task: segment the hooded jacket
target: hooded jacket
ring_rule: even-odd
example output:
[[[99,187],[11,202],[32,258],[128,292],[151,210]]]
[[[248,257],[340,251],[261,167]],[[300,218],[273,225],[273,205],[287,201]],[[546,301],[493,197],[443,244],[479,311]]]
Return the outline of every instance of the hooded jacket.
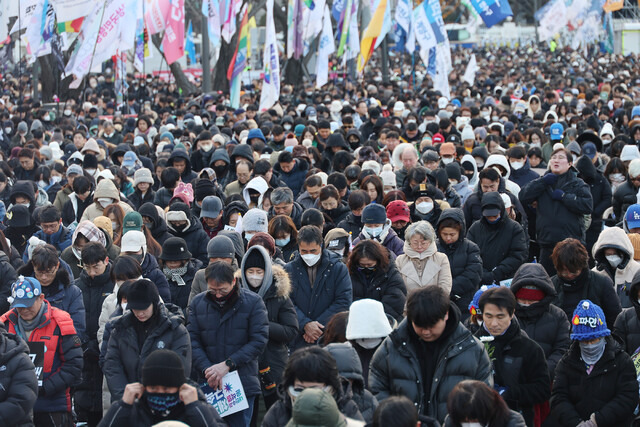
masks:
[[[29,349],[26,343],[16,335],[7,333],[4,326],[0,326],[0,365],[5,367],[0,373],[0,425],[11,427],[22,427],[33,426],[32,417],[32,409],[38,396],[38,383],[35,373],[35,368],[29,356]]]
[[[633,245],[623,230],[617,227],[613,227],[602,230],[592,250],[592,252],[596,265],[592,270],[607,274],[612,279],[622,307],[631,307],[631,301],[629,297],[629,289],[635,275],[640,269],[640,264],[633,259],[634,253]],[[614,268],[605,257],[605,249],[610,248],[616,249],[622,260],[618,266]]]
[[[156,286],[162,300],[166,303],[172,302],[168,282],[165,276],[160,269],[156,257],[148,253],[145,253],[141,266],[143,277],[152,281]]]
[[[514,182],[521,188],[529,182],[539,177],[539,174],[531,169],[530,163],[527,157],[525,157],[525,161],[523,166],[519,169],[515,169],[511,168],[509,180]]]
[[[418,253],[411,248],[408,242],[404,241],[403,254],[398,256],[396,260],[396,266],[406,285],[406,288],[409,292],[420,288],[432,285],[440,286],[450,294],[452,285],[452,279],[448,256],[439,252],[436,244],[433,241],[424,252]],[[421,276],[418,271],[414,263],[425,263]],[[401,317],[396,319],[401,320]]]
[[[220,148],[216,148],[210,159],[209,167],[216,169],[214,167],[215,162],[222,160],[227,164],[221,174],[220,170],[216,171],[216,176],[219,186],[223,188],[225,187],[227,183],[232,182],[229,179],[229,174],[230,158],[226,149],[224,147]]]
[[[167,230],[167,226],[165,220],[160,215],[155,205],[151,203],[144,203],[138,210],[141,216],[145,216],[151,219],[152,225],[149,229],[151,233],[153,238],[162,246],[167,239],[172,236]]]
[[[181,175],[181,178],[184,183],[189,183],[197,178],[197,174],[193,171],[191,165],[191,161],[188,154],[185,150],[177,149],[176,151],[175,148],[169,157],[168,162],[168,166],[173,166],[173,162],[177,159],[181,159],[186,161],[186,166],[184,170]]]
[[[295,164],[291,171],[287,172],[282,171],[279,163],[276,163],[273,168],[279,175],[281,180],[294,192],[294,201],[298,196],[299,194],[309,169],[309,165],[307,161],[302,159],[295,159]]]
[[[97,201],[101,198],[109,198],[114,200],[123,210],[125,215],[133,211],[132,206],[120,200],[120,193],[111,179],[102,179],[97,185],[93,197],[93,203],[87,207],[82,215],[80,222],[86,220],[92,221],[99,216],[103,216],[104,207]]]
[[[189,223],[187,228],[179,231],[174,229],[168,223],[167,225],[169,233],[174,236],[184,239],[193,257],[199,260],[204,264],[208,264],[207,246],[209,239],[200,222],[195,216],[189,214]]]
[[[22,180],[17,182],[11,187],[10,200],[12,205],[16,204],[15,200],[16,196],[21,196],[27,198],[30,203],[29,210],[32,214],[36,207],[36,199],[33,181],[28,181]]]
[[[598,234],[602,229],[602,217],[605,210],[612,206],[612,192],[611,185],[602,173],[598,172],[591,160],[586,156],[581,156],[576,163],[576,167],[579,172],[579,176],[589,187],[592,196],[593,204],[593,208],[591,214],[591,225],[587,231],[587,235],[592,234],[593,238],[592,243],[597,238]]]
[[[255,207],[261,209],[262,205],[263,198],[265,193],[270,187],[263,177],[253,177],[246,185],[242,190],[242,196],[247,206],[250,206],[252,201],[251,200],[249,190],[252,190],[259,193],[259,197]]]
[[[163,303],[158,303],[154,308],[154,316],[146,322],[154,322],[150,326],[144,342],[139,344],[134,323],[139,322],[130,310],[113,321],[113,326],[111,331],[103,370],[111,393],[112,402],[121,399],[125,388],[127,384],[140,381],[144,362],[151,352],[157,349],[168,349],[174,351],[182,360],[186,372],[191,372],[191,347],[189,335],[184,325],[184,316],[170,312]]]
[[[258,362],[260,371],[270,367],[270,377],[278,386],[281,382],[283,374],[289,354],[287,345],[297,336],[299,329],[297,315],[290,297],[292,288],[288,273],[280,265],[273,264],[266,250],[260,246],[251,246],[243,259],[239,272],[241,280],[241,286],[256,293],[265,286],[266,290],[262,298],[266,307],[269,324],[269,338],[267,345]],[[264,261],[265,268],[263,281],[259,289],[251,287],[246,279],[245,261],[251,252],[259,252]],[[275,389],[265,390],[265,382],[261,380],[262,390],[263,395],[267,395],[276,391]]]
[[[451,332],[442,338],[438,353],[432,355],[436,367],[429,390],[429,395],[425,397],[425,386],[422,382],[422,370],[418,356],[418,339],[408,319],[404,319],[400,324],[383,342],[374,355],[370,365],[369,380],[369,388],[377,399],[381,401],[393,395],[404,395],[414,403],[419,414],[433,417],[442,423],[447,413],[447,397],[454,386],[463,380],[471,379],[482,381],[493,387],[492,366],[484,346],[460,323],[457,307],[452,305],[449,310],[449,315],[446,328],[450,328]]]
[[[93,204],[94,200],[92,191],[84,201],[78,198],[75,192],[69,193],[69,195],[61,211],[63,223],[63,225],[67,227],[74,223],[79,223],[86,209]]]
[[[398,237],[396,233],[391,227],[391,222],[388,218],[379,237],[372,238],[368,233],[363,223],[363,227],[362,230],[358,236],[353,242],[354,246],[363,240],[374,240],[381,244],[396,256],[402,255],[404,252],[404,242]]]
[[[516,273],[511,284],[511,289],[514,295],[524,286],[537,288],[545,293],[545,297],[540,301],[527,306],[517,304],[515,313],[521,328],[530,338],[540,345],[545,355],[550,379],[554,378],[556,366],[571,344],[569,335],[570,325],[566,315],[563,311],[552,303],[557,294],[552,282],[541,264],[524,264]]]
[[[0,251],[0,312],[5,313],[10,309],[10,304],[7,299],[11,296],[11,285],[17,280],[18,276],[8,257],[4,252]]]
[[[474,157],[470,154],[465,154],[460,161],[461,165],[466,162],[470,163],[473,167],[474,174],[473,175],[469,180],[469,187],[474,188],[475,188],[478,182],[478,171],[477,164]]]
[[[468,238],[479,246],[483,264],[482,284],[498,283],[503,280],[512,278],[516,271],[527,258],[528,252],[528,247],[525,233],[521,225],[511,219],[507,216],[503,201],[498,192],[485,193],[482,199],[482,209],[491,206],[500,206],[500,218],[496,224],[490,224],[485,217],[473,224],[468,233]]]
[[[482,201],[484,193],[483,193],[479,181],[474,191],[467,199],[463,207],[463,211],[465,216],[465,221],[468,230],[472,224],[482,218]],[[498,192],[502,194],[507,194],[511,200],[512,207],[516,208],[517,221],[522,225],[523,229],[527,229],[528,227],[527,215],[518,197],[508,191],[505,185],[506,181],[504,178],[500,178],[500,182],[498,188]]]
[[[460,195],[455,191],[452,185],[450,184],[447,172],[444,168],[438,168],[433,172],[438,188],[444,188],[443,192],[445,197],[445,201],[449,204],[450,207],[461,207],[462,204]],[[437,223],[437,219],[435,222]]]
[[[628,296],[631,306],[623,309],[616,319],[612,330],[617,338],[621,340],[623,348],[629,355],[633,355],[636,350],[640,347],[640,297],[638,293],[640,289],[640,271],[635,273],[630,286]]]
[[[482,259],[480,255],[480,250],[476,244],[465,237],[467,233],[465,223],[463,211],[458,208],[452,208],[450,209],[445,209],[441,215],[438,223],[436,229],[439,230],[443,221],[450,219],[458,223],[461,227],[458,240],[450,245],[438,238],[437,247],[439,252],[445,254],[448,258],[452,278],[451,297],[452,301],[457,305],[460,310],[462,320],[465,320],[469,315],[468,307],[481,283],[483,271],[482,266]]]
[[[493,154],[487,159],[483,169],[488,169],[495,165],[503,167],[506,171],[506,175],[503,177],[505,181],[505,186],[508,191],[513,194],[517,197],[520,191],[521,187],[514,181],[510,179],[511,173],[511,169],[506,156],[498,154]]]
[[[73,244],[77,236],[77,232],[74,232],[72,239],[72,245],[65,249],[60,255],[60,259],[66,263],[71,270],[72,279],[79,278],[83,270],[81,260],[76,255],[73,250]],[[120,255],[120,247],[114,244],[112,239],[107,232],[100,230],[105,238],[105,246],[109,259],[114,260]]]
[[[363,226],[361,219],[361,216],[356,216],[351,212],[349,212],[342,221],[337,224],[337,228],[343,228],[347,233],[351,233],[352,236],[359,236],[362,230]]]

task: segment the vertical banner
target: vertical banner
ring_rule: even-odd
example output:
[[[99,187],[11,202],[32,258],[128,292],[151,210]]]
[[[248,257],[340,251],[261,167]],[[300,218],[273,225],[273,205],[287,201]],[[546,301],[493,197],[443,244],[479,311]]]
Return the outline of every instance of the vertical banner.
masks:
[[[325,5],[325,8],[323,22],[323,27],[319,43],[316,65],[316,87],[320,88],[328,82],[329,66],[329,56],[335,52],[334,36],[333,35],[331,21],[331,17],[328,6]]]
[[[162,45],[166,60],[169,65],[181,58],[184,54],[185,29],[184,26],[184,0],[171,0],[169,17],[167,19],[166,27]]]
[[[264,81],[262,87],[259,109],[261,111],[265,111],[273,106],[279,100],[280,88],[280,69],[276,33],[273,15],[274,0],[267,0],[267,13],[265,39],[264,53],[263,57],[264,63]]]

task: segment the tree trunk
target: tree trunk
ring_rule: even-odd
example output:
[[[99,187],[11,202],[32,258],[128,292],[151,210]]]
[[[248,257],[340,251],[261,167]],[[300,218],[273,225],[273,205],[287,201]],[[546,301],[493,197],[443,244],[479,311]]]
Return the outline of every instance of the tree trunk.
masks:
[[[187,77],[184,73],[180,64],[176,61],[169,66],[169,68],[175,79],[176,84],[178,88],[182,90],[182,94],[186,96],[192,94],[196,91],[196,87],[189,81]],[[158,51],[160,51],[164,58],[166,63],[166,58],[160,49],[162,43],[162,39],[158,34],[154,34],[151,38],[152,42]]]

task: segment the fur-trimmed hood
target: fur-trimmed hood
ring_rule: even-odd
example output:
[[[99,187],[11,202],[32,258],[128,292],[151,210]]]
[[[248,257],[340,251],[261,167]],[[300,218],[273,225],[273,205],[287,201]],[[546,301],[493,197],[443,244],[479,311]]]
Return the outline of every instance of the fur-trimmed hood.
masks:
[[[274,264],[272,267],[273,273],[273,279],[276,291],[276,296],[279,297],[285,298],[289,297],[292,289],[290,279],[288,273],[279,265]]]
[[[265,269],[265,274],[262,286],[258,289],[258,293],[264,300],[274,297],[288,297],[291,292],[291,283],[287,272],[280,266],[273,263],[267,251],[264,247],[256,245],[249,248],[242,260],[241,267],[236,273],[236,278],[240,280],[240,285],[248,289],[255,290],[248,285],[245,274],[246,269],[245,264],[249,255],[256,251],[260,253],[264,259]]]

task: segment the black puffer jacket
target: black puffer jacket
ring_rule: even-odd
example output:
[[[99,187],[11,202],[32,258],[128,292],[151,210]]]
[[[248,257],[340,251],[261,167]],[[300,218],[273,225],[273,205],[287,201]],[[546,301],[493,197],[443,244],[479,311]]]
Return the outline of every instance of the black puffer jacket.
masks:
[[[112,402],[121,399],[125,388],[127,384],[141,381],[141,370],[145,360],[153,350],[165,348],[174,351],[183,361],[185,372],[191,372],[191,347],[189,335],[184,325],[184,316],[170,312],[164,304],[159,303],[154,309],[154,314],[146,326],[148,331],[144,342],[139,342],[136,331],[140,324],[131,311],[114,320],[105,359],[104,372],[111,394]]]
[[[185,183],[189,183],[197,178],[197,174],[192,170],[190,158],[188,154],[185,150],[177,149],[172,152],[168,160],[168,166],[173,166],[173,162],[176,160],[186,160],[186,166],[184,170],[181,175],[181,180]]]
[[[613,212],[617,221],[621,221],[629,206],[637,203],[637,196],[638,190],[631,181],[626,181],[616,189],[613,195],[613,199],[612,203],[613,207]]]
[[[150,229],[152,235],[157,242],[162,246],[167,239],[172,236],[167,230],[166,221],[160,216],[156,207],[153,203],[143,203],[138,210],[141,216],[145,216],[151,218],[152,222],[152,225]]]
[[[482,218],[482,201],[484,193],[482,191],[480,183],[478,183],[476,190],[468,197],[463,206],[463,210],[465,217],[465,221],[467,228],[471,227],[473,223]],[[504,178],[500,178],[498,192],[506,194],[510,197],[512,205],[516,207],[516,219],[522,226],[526,230],[528,226],[528,220],[524,209],[517,196],[509,192],[506,188]]]
[[[336,361],[339,373],[343,377],[349,380],[351,383],[354,401],[357,405],[366,423],[372,423],[374,412],[378,404],[377,400],[370,391],[365,388],[361,362],[355,349],[348,343],[335,343],[327,345],[325,349],[333,356]]]
[[[522,331],[515,317],[503,335],[494,337],[493,341],[486,344],[490,350],[494,371],[494,381],[495,387],[503,387],[507,389],[501,395],[510,408],[522,414],[528,426],[532,427],[534,423],[534,405],[541,404],[549,399],[551,392],[551,385],[544,353],[540,346]],[[476,333],[476,337],[491,337],[490,333],[482,326]]]
[[[624,309],[617,317],[612,332],[621,340],[623,348],[630,356],[640,347],[640,303],[638,302],[640,286],[640,271],[635,274],[629,290],[629,296],[632,306]]]
[[[281,399],[271,406],[271,407],[265,415],[261,427],[280,427],[285,426],[292,416],[292,402],[287,392],[281,387],[279,391]],[[340,411],[345,416],[352,419],[363,421],[363,417],[356,403],[353,399],[353,393],[351,384],[345,379],[341,379],[342,387],[334,397]]]
[[[171,302],[181,308],[185,312],[187,306],[193,280],[197,271],[203,267],[203,263],[196,259],[191,259],[186,265],[187,269],[185,274],[181,276],[184,284],[178,284],[172,277],[165,275],[165,277],[169,285],[169,289],[171,296]],[[164,268],[159,267],[163,273],[164,273]]]
[[[134,210],[138,211],[141,206],[146,203],[153,203],[155,196],[155,192],[150,188],[144,196],[137,188],[128,198],[129,202],[133,206]]]
[[[8,256],[4,252],[0,250],[0,312],[5,313],[10,309],[10,305],[7,299],[11,294],[11,286],[17,279],[17,272],[11,264]]]
[[[585,363],[581,358],[579,342],[574,341],[569,350],[558,364],[550,402],[551,412],[545,425],[576,426],[594,414],[597,426],[630,426],[633,419],[633,412],[638,402],[638,385],[633,361],[611,337],[606,337],[607,343],[603,355],[593,368],[590,374],[586,374]]]
[[[482,284],[498,283],[503,280],[512,278],[517,270],[527,259],[528,247],[525,233],[521,225],[507,216],[501,196],[497,191],[484,194],[482,201],[483,209],[488,206],[499,206],[501,210],[500,218],[496,224],[490,224],[485,217],[473,224],[469,230],[468,239],[477,244],[480,249],[483,265]]]
[[[360,216],[356,217],[351,211],[350,213],[346,215],[345,219],[341,221],[336,226],[343,229],[348,233],[352,233],[352,236],[357,236],[361,233],[363,226]]]
[[[341,222],[346,219],[347,215],[351,212],[349,207],[344,201],[340,201],[338,206],[335,209],[329,210],[322,209],[322,212],[326,214],[330,218],[333,223],[334,227]]]
[[[551,245],[570,237],[585,242],[585,215],[590,215],[593,210],[593,200],[589,186],[580,179],[572,169],[565,173],[558,176],[555,184],[551,186],[546,185],[543,177],[535,179],[522,188],[519,194],[520,201],[525,205],[530,205],[537,201],[536,211],[540,213],[536,218],[536,235],[538,242],[542,245]],[[562,190],[564,194],[561,200],[554,200],[551,195],[556,188]]]
[[[0,366],[6,367],[0,373],[0,425],[8,427],[22,427],[33,426],[32,417],[32,410],[38,396],[38,383],[35,373],[35,368],[29,356],[29,349],[26,343],[16,335],[8,333],[0,322]]]
[[[386,314],[387,314],[399,321],[403,319],[403,313],[406,299],[407,289],[404,281],[394,262],[390,262],[388,267],[385,271],[378,267],[374,272],[358,271],[350,271],[351,280],[353,292],[353,301],[367,298],[376,300],[382,302]]]
[[[470,315],[468,307],[480,285],[482,278],[483,271],[482,266],[482,260],[479,247],[473,242],[466,238],[467,232],[463,211],[457,207],[444,210],[440,217],[437,227],[438,233],[438,240],[437,245],[439,251],[447,255],[449,261],[452,277],[452,281],[451,300],[457,305],[461,312],[462,320],[466,319]],[[448,218],[460,224],[461,230],[457,241],[451,244],[446,244],[440,237],[439,229],[441,224]]]
[[[204,264],[208,264],[207,246],[209,239],[200,222],[195,216],[191,215],[189,219],[191,225],[185,230],[178,231],[169,228],[169,233],[174,236],[184,239],[187,244],[187,246],[193,257],[199,260]]]
[[[546,295],[541,301],[534,303],[529,306],[517,305],[515,313],[523,331],[543,349],[546,359],[550,378],[554,377],[557,364],[571,344],[569,335],[570,329],[570,324],[566,315],[560,308],[551,304],[557,294],[552,282],[541,264],[524,264],[516,273],[511,284],[511,290],[515,294],[523,287],[534,287],[544,292]]]
[[[442,338],[439,353],[433,357],[436,366],[429,390],[429,396],[425,396],[425,387],[422,382],[422,369],[418,357],[418,338],[409,322],[406,318],[383,342],[374,355],[370,365],[369,380],[369,388],[377,399],[381,401],[393,395],[404,395],[414,402],[419,414],[433,417],[442,423],[447,413],[447,397],[454,386],[463,380],[470,379],[482,381],[492,386],[493,382],[491,363],[484,346],[460,323],[458,309],[452,304],[445,329],[451,328],[451,332]]]
[[[553,303],[564,311],[568,319],[573,318],[573,313],[578,304],[581,300],[588,299],[602,308],[606,318],[607,325],[613,325],[617,316],[621,311],[621,305],[614,288],[613,283],[609,277],[603,274],[592,271],[585,267],[582,273],[572,283],[568,283],[563,280],[557,275],[553,276],[551,279],[556,290],[557,295]]]
[[[156,286],[160,296],[165,303],[172,302],[171,295],[168,282],[165,276],[160,269],[156,259],[153,255],[146,253],[143,260],[141,267],[143,273],[143,277],[152,281]]]
[[[593,203],[593,207],[591,215],[591,222],[590,226],[587,230],[587,240],[592,244],[596,240],[599,233],[602,229],[602,216],[605,210],[612,205],[612,192],[610,183],[596,168],[587,156],[581,156],[576,163],[576,167],[579,172],[579,176],[589,187],[592,197]]]

